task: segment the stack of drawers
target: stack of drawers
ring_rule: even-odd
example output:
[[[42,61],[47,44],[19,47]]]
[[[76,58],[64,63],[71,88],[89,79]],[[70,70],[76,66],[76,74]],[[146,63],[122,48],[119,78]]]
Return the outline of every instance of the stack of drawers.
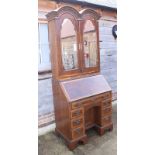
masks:
[[[98,115],[101,117],[97,117],[98,121],[97,121],[100,127],[104,129],[108,129],[112,130],[112,99],[111,92],[105,92],[105,93],[92,97],[89,98],[81,101],[73,102],[71,105],[71,133],[72,139],[77,139],[85,135],[85,128],[87,127],[87,123],[89,122],[85,122],[86,120],[84,112],[87,109],[94,108],[92,107],[99,106],[100,108],[100,112],[98,113],[102,113]],[[88,116],[91,118],[91,115]],[[91,122],[91,119],[90,120]]]
[[[82,107],[80,102],[76,102],[78,103],[73,103],[71,107],[72,108],[71,113],[71,131],[72,139],[77,139],[83,136],[84,136],[85,132],[84,125],[84,112],[83,107]]]
[[[112,105],[111,92],[106,92],[108,93],[104,93],[102,97],[102,107],[101,105],[102,109],[102,127],[107,128],[109,128],[109,126],[112,126]]]

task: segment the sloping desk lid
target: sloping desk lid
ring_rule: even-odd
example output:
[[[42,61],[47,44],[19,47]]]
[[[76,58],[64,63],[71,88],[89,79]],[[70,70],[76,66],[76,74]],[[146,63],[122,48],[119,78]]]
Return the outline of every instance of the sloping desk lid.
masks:
[[[84,98],[99,94],[109,91],[111,91],[111,89],[109,85],[105,79],[103,75],[98,75],[94,76],[88,77],[72,80],[60,82],[60,84],[69,102],[70,102]]]

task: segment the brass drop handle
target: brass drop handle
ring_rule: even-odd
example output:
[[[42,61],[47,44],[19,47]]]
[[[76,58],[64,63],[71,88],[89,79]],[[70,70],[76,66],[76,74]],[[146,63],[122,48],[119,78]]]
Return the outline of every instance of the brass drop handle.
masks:
[[[105,94],[103,97],[103,99],[105,99],[109,97],[109,94]]]
[[[106,106],[110,104],[109,100],[108,102],[103,103],[106,105]]]
[[[81,120],[77,120],[73,122],[74,124],[79,125],[81,122]]]
[[[74,106],[76,107],[80,107],[80,105],[82,104],[78,103]]]
[[[79,134],[81,134],[81,129],[76,129],[76,132]]]
[[[77,115],[80,115],[80,111],[77,111],[73,114]]]
[[[110,112],[112,110],[109,108],[105,110],[107,111],[105,112]]]

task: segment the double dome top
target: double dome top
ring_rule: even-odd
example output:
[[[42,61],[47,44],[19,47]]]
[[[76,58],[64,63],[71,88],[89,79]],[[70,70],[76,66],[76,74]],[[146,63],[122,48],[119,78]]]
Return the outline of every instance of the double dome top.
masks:
[[[77,18],[82,19],[82,17],[89,14],[89,16],[91,16],[96,20],[98,20],[100,17],[100,15],[92,9],[84,9],[80,11],[78,11],[74,8],[69,6],[63,6],[65,7],[61,7],[48,13],[46,16],[48,20],[49,21],[54,19],[60,16],[65,13],[67,13],[71,14]]]

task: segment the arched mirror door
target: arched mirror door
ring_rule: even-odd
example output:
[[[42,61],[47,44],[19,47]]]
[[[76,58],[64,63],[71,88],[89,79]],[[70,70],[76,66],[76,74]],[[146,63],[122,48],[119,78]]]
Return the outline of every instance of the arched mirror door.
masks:
[[[61,25],[60,37],[61,47],[61,52],[62,68],[63,72],[75,72],[79,70],[79,63],[78,48],[78,44],[77,33],[75,29],[75,25],[73,23],[69,18],[64,18]]]
[[[83,47],[83,58],[84,62],[83,67],[84,65],[84,71],[94,71],[94,72],[98,70],[99,68],[99,59],[98,42],[98,35],[97,35],[98,33],[96,27],[97,26],[95,22],[89,19],[88,19],[84,21],[83,26],[83,37],[82,41]]]
[[[86,68],[92,67],[96,67],[97,65],[97,39],[95,27],[90,20],[87,20],[85,23],[83,33],[83,39],[84,55],[84,63]]]

